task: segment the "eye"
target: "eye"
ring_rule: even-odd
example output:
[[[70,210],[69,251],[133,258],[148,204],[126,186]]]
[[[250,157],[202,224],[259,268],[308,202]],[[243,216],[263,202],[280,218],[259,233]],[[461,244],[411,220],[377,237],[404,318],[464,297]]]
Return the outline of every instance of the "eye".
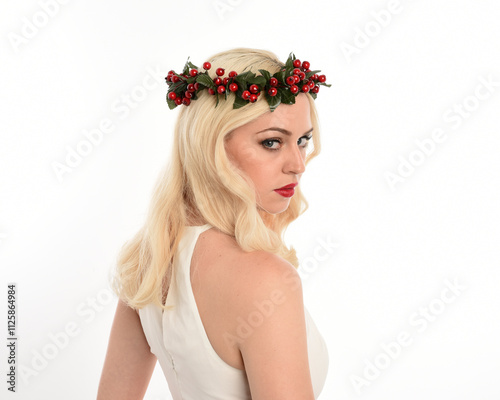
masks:
[[[261,144],[265,149],[272,150],[278,150],[278,148],[273,148],[269,146],[268,146],[265,144],[271,143],[271,145],[275,142],[281,143],[281,140],[277,139],[266,139],[261,142]]]
[[[303,139],[305,140],[305,144],[301,147],[306,148],[308,145],[309,140],[312,138],[312,135],[308,136],[304,136],[299,139]]]
[[[259,143],[267,150],[275,151],[279,150],[280,147],[271,147],[273,143],[277,142],[278,143],[282,143],[281,139],[277,139],[272,138],[274,139],[266,139]],[[308,145],[309,140],[312,138],[312,135],[308,136],[304,136],[299,139],[300,142],[303,138],[305,143],[300,146],[305,149]],[[271,146],[266,145],[271,143]]]

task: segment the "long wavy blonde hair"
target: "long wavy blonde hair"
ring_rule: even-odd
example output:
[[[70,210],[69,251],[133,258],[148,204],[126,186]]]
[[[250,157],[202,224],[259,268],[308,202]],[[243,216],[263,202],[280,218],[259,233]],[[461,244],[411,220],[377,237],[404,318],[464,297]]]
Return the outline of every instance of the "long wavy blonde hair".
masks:
[[[307,210],[308,204],[302,193],[299,185],[286,210],[278,214],[260,213],[257,208],[255,189],[247,175],[233,165],[225,153],[224,140],[233,130],[269,112],[269,105],[264,99],[238,109],[233,109],[233,99],[223,100],[215,107],[216,98],[203,91],[188,107],[182,106],[179,112],[174,131],[174,141],[170,159],[161,172],[157,180],[144,224],[134,236],[122,246],[117,257],[116,268],[112,275],[111,286],[115,293],[132,308],[139,309],[150,303],[154,303],[163,309],[169,309],[163,304],[167,277],[175,265],[175,254],[189,217],[195,214],[220,231],[235,238],[241,249],[248,252],[262,250],[279,255],[297,268],[299,264],[294,247],[287,248],[283,239],[284,232],[289,224]],[[237,48],[212,55],[208,60],[213,66],[240,73],[249,70],[259,75],[258,69],[267,69],[272,75],[285,65],[270,51],[246,48]],[[313,130],[313,150],[306,156],[305,165],[320,152],[319,124],[313,98],[308,95]],[[216,67],[209,71],[213,79]]]

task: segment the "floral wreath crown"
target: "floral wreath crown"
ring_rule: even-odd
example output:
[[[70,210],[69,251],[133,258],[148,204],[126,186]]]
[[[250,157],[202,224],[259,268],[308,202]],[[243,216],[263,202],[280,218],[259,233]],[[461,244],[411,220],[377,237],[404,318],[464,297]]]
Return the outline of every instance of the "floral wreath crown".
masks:
[[[224,77],[225,72],[224,68],[216,68],[217,77],[212,79],[207,71],[211,69],[211,65],[208,61],[203,64],[204,72],[200,72],[198,67],[187,60],[181,75],[171,70],[165,78],[168,86],[167,101],[169,108],[173,109],[179,105],[189,106],[192,101],[197,99],[199,93],[207,89],[210,95],[216,95],[216,108],[219,102],[220,95],[224,95],[226,101],[229,93],[235,93],[233,108],[236,109],[257,101],[263,91],[271,111],[275,111],[279,104],[294,104],[296,96],[301,92],[309,93],[315,100],[321,85],[329,87],[332,85],[326,83],[326,75],[318,75],[319,70],[310,70],[310,62],[297,60],[291,52],[284,67],[272,75],[268,70],[259,69],[260,75],[247,71],[239,74],[234,71],[229,72],[228,76]]]

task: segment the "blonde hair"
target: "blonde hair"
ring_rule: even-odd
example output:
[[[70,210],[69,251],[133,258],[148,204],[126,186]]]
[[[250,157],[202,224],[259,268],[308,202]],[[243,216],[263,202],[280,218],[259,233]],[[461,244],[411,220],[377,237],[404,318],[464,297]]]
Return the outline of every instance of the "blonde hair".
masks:
[[[117,257],[117,262],[111,285],[116,294],[131,307],[139,309],[150,303],[154,303],[164,309],[169,309],[163,303],[166,278],[175,264],[175,254],[192,209],[209,224],[228,235],[233,236],[243,251],[263,250],[279,255],[297,268],[298,261],[294,247],[288,249],[283,240],[284,232],[289,224],[307,210],[308,204],[298,185],[286,211],[278,214],[259,213],[256,204],[256,196],[251,180],[230,162],[225,152],[224,141],[233,130],[270,111],[268,103],[264,99],[238,109],[233,109],[233,99],[223,100],[215,107],[216,98],[203,90],[188,107],[181,105],[174,131],[174,140],[170,162],[162,170],[157,180],[144,224],[134,236],[122,246]],[[258,74],[258,69],[266,69],[272,74],[280,70],[284,65],[272,52],[247,48],[237,48],[215,54],[207,60],[214,66],[209,72],[214,79],[216,67],[239,73],[249,70]],[[311,120],[314,131],[312,152],[306,156],[305,165],[320,152],[319,124],[313,98],[308,95]]]

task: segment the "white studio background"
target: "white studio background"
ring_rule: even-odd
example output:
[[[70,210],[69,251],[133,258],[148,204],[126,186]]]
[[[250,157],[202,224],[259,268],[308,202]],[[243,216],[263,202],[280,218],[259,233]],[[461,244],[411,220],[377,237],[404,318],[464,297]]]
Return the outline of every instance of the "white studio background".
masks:
[[[287,242],[296,248],[301,262],[305,302],[328,345],[331,367],[320,399],[500,399],[500,322],[498,312],[500,305],[500,200],[500,27],[500,6],[496,0],[468,1],[260,1],[227,0],[182,2],[166,1],[121,1],[33,0],[2,2],[1,24],[0,257],[0,317],[7,328],[7,283],[17,284],[18,326],[16,395],[7,392],[7,331],[3,329],[0,349],[1,399],[95,399],[117,300],[107,286],[108,273],[121,245],[136,232],[144,218],[154,182],[169,154],[177,111],[167,109],[165,76],[169,69],[180,70],[188,57],[199,67],[210,54],[234,47],[265,48],[285,61],[290,51],[324,73],[332,88],[322,88],[316,103],[321,120],[322,154],[310,164],[301,182],[310,206],[308,211],[287,230]],[[53,163],[65,164],[70,151],[85,149],[86,133],[99,128],[104,137],[58,178]],[[158,365],[145,397],[149,400],[170,399],[166,382]]]

